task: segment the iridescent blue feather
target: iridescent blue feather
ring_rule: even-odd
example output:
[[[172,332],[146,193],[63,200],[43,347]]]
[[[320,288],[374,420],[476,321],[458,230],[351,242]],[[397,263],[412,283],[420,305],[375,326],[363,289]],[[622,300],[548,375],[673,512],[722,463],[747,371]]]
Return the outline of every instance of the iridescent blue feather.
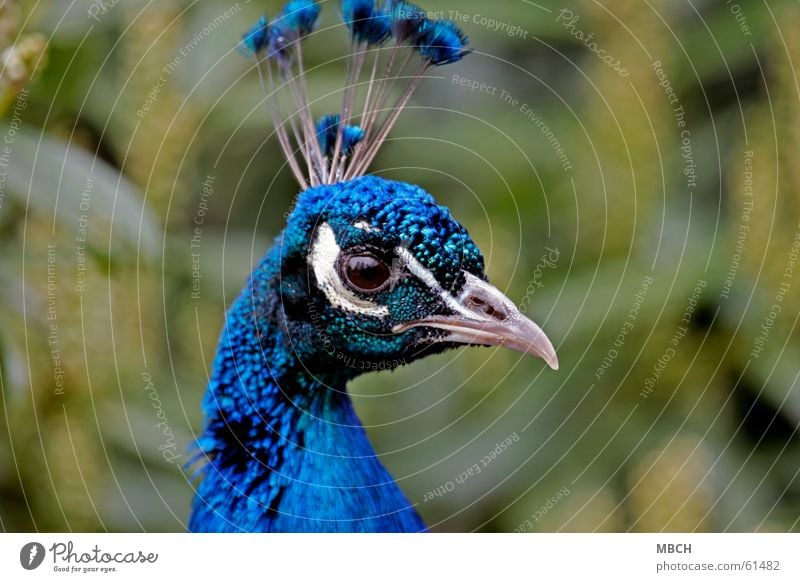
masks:
[[[391,34],[398,44],[411,43],[416,42],[421,26],[427,19],[425,11],[415,4],[401,1],[390,2],[389,9]]]
[[[302,191],[284,229],[228,313],[204,403],[206,425],[197,446],[206,461],[189,523],[192,531],[424,532],[424,523],[373,451],[346,391],[347,381],[385,361],[389,369],[425,355],[453,347],[442,341],[446,332],[419,328],[398,332],[400,326],[443,310],[443,293],[463,287],[467,276],[484,280],[482,256],[462,226],[419,187],[364,175],[412,94],[431,66],[455,62],[465,54],[466,37],[449,21],[430,21],[418,6],[393,0],[378,6],[374,0],[342,0],[340,12],[352,39],[341,111],[314,121],[305,75],[302,41],[314,32],[320,19],[320,4],[306,0],[291,0],[271,23],[264,16],[243,36],[240,49],[255,58],[258,74],[270,93],[267,100],[279,144]],[[417,272],[427,272],[437,285],[412,277],[400,277],[380,292],[381,317],[361,317],[359,309],[370,311],[372,302],[355,297],[355,312],[344,309],[325,273],[339,265],[339,244],[388,256],[401,246],[415,257]],[[366,62],[371,72],[360,112],[359,77]],[[319,228],[330,234],[322,243],[314,237]],[[410,76],[405,66],[410,62],[415,70]],[[397,85],[402,92],[390,103]]]
[[[356,41],[371,44],[380,44],[390,36],[390,17],[384,10],[377,7],[375,0],[342,0],[341,5],[342,17],[352,36]]]
[[[402,336],[375,332],[376,322],[350,317],[328,304],[298,265],[303,265],[317,225],[324,221],[334,226],[352,244],[373,244],[377,240],[405,244],[446,287],[458,284],[457,274],[464,268],[481,274],[484,260],[465,230],[430,195],[417,186],[368,176],[350,182],[316,187],[302,193],[286,227],[230,309],[217,352],[204,405],[207,425],[198,443],[207,460],[193,506],[190,527],[191,531],[330,532],[424,532],[425,524],[376,455],[354,411],[345,387],[348,380],[362,373],[364,362],[346,354],[361,354],[369,365],[392,353],[397,365],[420,350]],[[426,289],[409,280],[388,291],[394,317],[407,317],[431,301]],[[382,226],[379,233],[350,227],[355,219]],[[335,349],[325,348],[324,338],[335,338]]]
[[[285,27],[297,32],[301,36],[310,34],[315,29],[320,13],[321,9],[318,3],[310,0],[292,0],[287,3],[283,9],[281,18]]]
[[[322,116],[317,122],[316,127],[317,135],[321,149],[325,156],[329,157],[333,155],[338,131],[340,123],[340,116],[336,114]],[[343,130],[341,144],[341,152],[349,156],[355,146],[363,140],[365,131],[358,126],[348,125]]]
[[[291,48],[299,39],[299,32],[295,29],[286,25],[283,21],[280,20],[273,22],[269,29],[268,40],[268,57],[276,62],[283,68],[287,67],[291,62]]]
[[[310,0],[291,0],[270,25],[264,17],[243,37],[242,48],[244,53],[259,55],[266,46],[267,62],[258,61],[258,70],[265,85],[269,83],[271,98],[267,101],[275,126],[276,136],[293,174],[303,189],[323,184],[330,184],[364,175],[426,73],[432,67],[458,62],[467,52],[467,38],[451,20],[429,20],[424,10],[415,4],[398,0],[388,0],[379,6],[376,0],[340,0],[341,16],[350,34],[352,51],[349,55],[341,108],[335,137],[324,131],[322,144],[311,110],[302,53],[302,40],[315,31],[320,17],[320,5]],[[371,61],[371,71],[361,112],[356,111],[361,84],[359,78],[366,64]],[[296,115],[284,112],[282,93],[288,93],[296,109]],[[415,54],[420,62],[410,74],[405,68]],[[390,102],[395,86],[405,87],[392,106]],[[391,39],[391,47],[384,46]]]
[[[240,49],[245,55],[250,56],[257,54],[267,46],[269,34],[269,24],[266,15],[262,15],[256,23],[242,37],[242,41],[240,45]]]
[[[432,64],[439,66],[457,62],[470,52],[465,47],[468,41],[467,37],[463,33],[451,20],[426,20],[421,24],[417,38],[417,45],[422,56],[430,60]]]

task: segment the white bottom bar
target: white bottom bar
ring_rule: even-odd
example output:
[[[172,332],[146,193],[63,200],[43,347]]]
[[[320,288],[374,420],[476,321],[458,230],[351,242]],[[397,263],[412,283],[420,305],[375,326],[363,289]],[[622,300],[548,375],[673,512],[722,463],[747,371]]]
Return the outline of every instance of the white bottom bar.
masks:
[[[799,560],[800,538],[797,534],[439,534],[408,535],[303,535],[281,534],[252,535],[198,534],[1,534],[0,539],[0,578],[7,580],[95,579],[127,581],[178,579],[227,582],[250,580],[400,581],[441,579],[462,581],[575,580],[653,581],[658,580],[800,580]]]

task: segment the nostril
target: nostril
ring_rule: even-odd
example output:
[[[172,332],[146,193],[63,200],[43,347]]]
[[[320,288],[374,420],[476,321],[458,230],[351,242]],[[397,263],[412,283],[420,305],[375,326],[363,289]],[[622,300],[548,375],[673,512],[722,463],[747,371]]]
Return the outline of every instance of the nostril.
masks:
[[[481,299],[477,297],[469,297],[469,302],[472,307],[476,309],[482,309],[484,305],[485,307],[485,302]]]
[[[475,311],[497,320],[502,321],[507,319],[508,315],[502,307],[495,306],[481,298],[476,296],[472,296],[465,302],[467,307],[473,311]]]

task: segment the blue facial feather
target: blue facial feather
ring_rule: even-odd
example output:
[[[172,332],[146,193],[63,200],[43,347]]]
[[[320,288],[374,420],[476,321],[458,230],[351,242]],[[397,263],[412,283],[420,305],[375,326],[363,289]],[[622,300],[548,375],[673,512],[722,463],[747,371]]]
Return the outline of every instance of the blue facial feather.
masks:
[[[425,525],[376,456],[344,390],[347,381],[383,361],[390,368],[423,355],[419,342],[428,332],[416,329],[399,334],[390,333],[392,326],[442,309],[428,289],[412,276],[399,281],[377,300],[391,308],[387,320],[353,316],[329,304],[309,273],[306,254],[321,223],[331,224],[340,247],[407,247],[443,285],[457,293],[462,269],[483,277],[483,258],[463,227],[419,187],[369,176],[354,181],[309,189],[301,195],[287,225],[230,310],[220,343],[205,401],[206,427],[197,445],[208,460],[194,505],[190,525],[191,531],[353,531],[424,531]],[[356,228],[357,223],[370,224],[370,229]],[[435,344],[434,352],[448,347],[444,344]]]

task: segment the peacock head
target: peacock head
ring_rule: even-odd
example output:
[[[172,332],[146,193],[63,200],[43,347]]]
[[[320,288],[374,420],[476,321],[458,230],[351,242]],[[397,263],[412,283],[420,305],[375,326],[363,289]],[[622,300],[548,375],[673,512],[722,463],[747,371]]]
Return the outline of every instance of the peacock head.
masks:
[[[265,16],[243,36],[241,51],[255,57],[255,68],[268,91],[265,102],[269,106],[277,141],[302,191],[281,238],[278,267],[285,328],[293,351],[309,362],[329,369],[342,361],[348,369],[390,368],[430,353],[465,344],[500,345],[543,358],[554,370],[558,365],[554,349],[542,330],[486,279],[482,255],[465,230],[434,198],[419,187],[365,174],[411,96],[431,68],[456,63],[469,53],[467,38],[451,20],[432,18],[417,5],[398,0],[341,0],[340,12],[352,43],[340,112],[313,120],[301,47],[304,39],[314,32],[321,15],[319,3],[309,0],[292,0],[271,23]],[[286,117],[282,101],[295,104],[295,112]],[[363,70],[372,71],[363,87],[359,80]]]
[[[555,350],[540,328],[521,313],[514,303],[487,281],[482,254],[463,227],[444,206],[437,205],[432,196],[417,186],[367,175],[351,181],[315,187],[302,192],[290,217],[280,243],[281,300],[288,315],[285,324],[293,350],[306,360],[326,367],[332,365],[356,375],[360,371],[392,368],[424,356],[464,344],[500,345],[542,358],[555,370],[558,366]]]

